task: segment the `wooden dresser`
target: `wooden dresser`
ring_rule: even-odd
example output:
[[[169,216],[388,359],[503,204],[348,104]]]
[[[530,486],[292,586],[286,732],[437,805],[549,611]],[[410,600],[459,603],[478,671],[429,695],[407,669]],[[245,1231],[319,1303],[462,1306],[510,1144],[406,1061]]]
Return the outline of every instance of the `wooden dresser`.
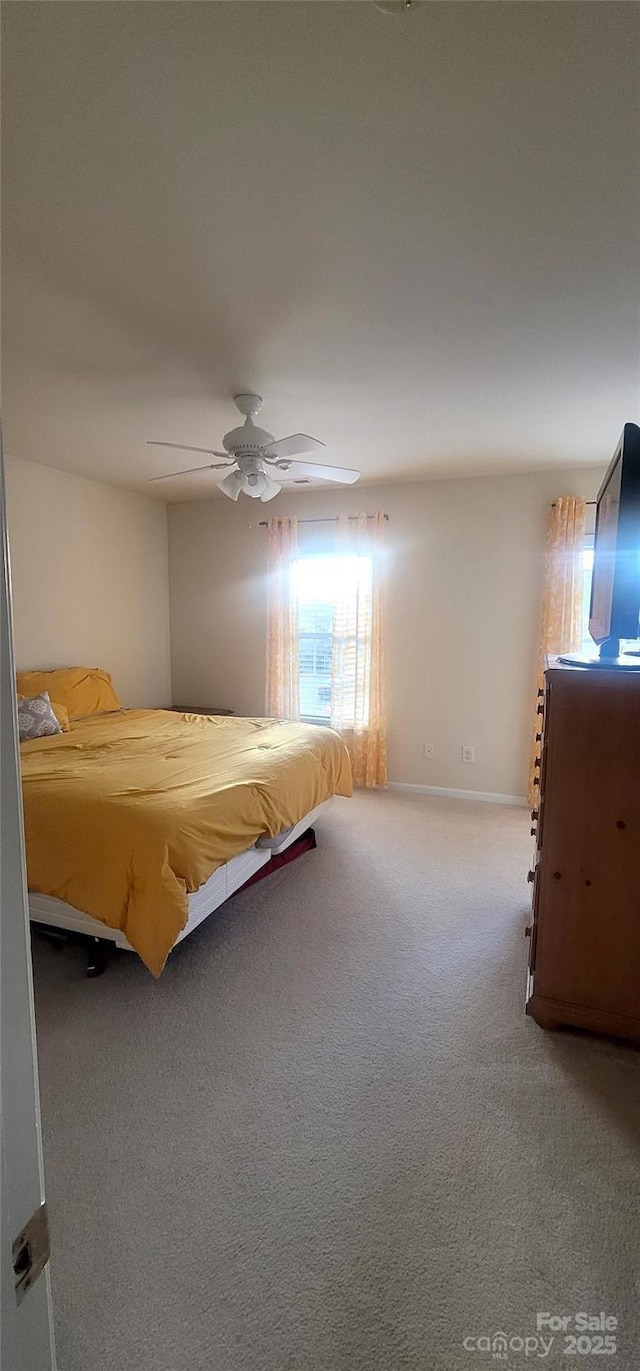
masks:
[[[542,736],[542,754],[539,769],[539,803],[532,813],[532,834],[536,840],[534,862],[528,878],[533,883],[533,920],[527,931],[530,941],[527,1011],[542,1027],[552,1028],[567,1024],[640,1041],[640,673],[572,668],[554,662],[548,666],[538,704]]]

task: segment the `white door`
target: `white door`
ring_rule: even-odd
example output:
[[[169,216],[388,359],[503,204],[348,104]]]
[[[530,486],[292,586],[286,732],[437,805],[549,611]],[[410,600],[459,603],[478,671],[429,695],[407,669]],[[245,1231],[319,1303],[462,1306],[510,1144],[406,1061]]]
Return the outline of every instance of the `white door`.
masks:
[[[0,1088],[0,1364],[3,1371],[55,1371],[49,1271],[48,1264],[36,1274],[47,1251],[32,978],[27,908],[21,794],[20,786],[4,472],[0,432],[0,515],[2,550],[0,573]],[[17,1291],[15,1263],[23,1276]],[[23,1243],[16,1242],[26,1229]]]

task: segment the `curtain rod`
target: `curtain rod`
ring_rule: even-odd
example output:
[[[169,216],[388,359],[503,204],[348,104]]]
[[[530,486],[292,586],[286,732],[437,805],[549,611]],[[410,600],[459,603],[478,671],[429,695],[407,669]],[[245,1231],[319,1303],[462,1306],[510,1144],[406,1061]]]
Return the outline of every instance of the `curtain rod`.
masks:
[[[329,517],[325,518],[303,519],[298,520],[298,524],[308,524],[321,523],[338,522],[338,517]],[[268,521],[263,520],[258,522],[260,527],[264,527],[268,526]],[[358,519],[359,516],[348,516],[348,520],[351,521]],[[384,512],[383,517],[385,521],[389,521],[389,515]],[[366,518],[371,519],[375,517],[374,515],[367,515]]]
[[[591,501],[586,501],[585,504],[587,506],[597,506],[597,500],[593,500]],[[551,507],[556,507],[557,501],[551,502]]]

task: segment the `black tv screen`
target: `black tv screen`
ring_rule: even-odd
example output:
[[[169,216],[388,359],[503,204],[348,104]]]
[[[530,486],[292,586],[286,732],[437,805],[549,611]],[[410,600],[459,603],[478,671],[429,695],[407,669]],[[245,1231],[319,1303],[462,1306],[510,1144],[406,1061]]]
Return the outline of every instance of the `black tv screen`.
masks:
[[[627,423],[601,486],[597,499],[593,573],[590,605],[589,630],[603,658],[618,658],[621,640],[637,639],[639,634],[640,599],[640,427],[633,423]]]

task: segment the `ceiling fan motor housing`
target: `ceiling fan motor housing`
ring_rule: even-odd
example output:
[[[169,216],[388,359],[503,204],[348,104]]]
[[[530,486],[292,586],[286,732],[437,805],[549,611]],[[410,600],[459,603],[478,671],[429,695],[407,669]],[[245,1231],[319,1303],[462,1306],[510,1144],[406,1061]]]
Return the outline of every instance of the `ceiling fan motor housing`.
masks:
[[[259,454],[263,448],[274,441],[274,435],[254,425],[248,418],[244,425],[237,427],[225,435],[222,441],[224,450],[234,455]]]
[[[266,446],[274,441],[274,435],[256,426],[253,421],[255,415],[261,410],[263,402],[262,397],[254,393],[242,393],[234,396],[234,402],[240,413],[245,416],[244,424],[235,428],[225,435],[223,439],[223,446],[226,451],[235,456],[258,456]]]

